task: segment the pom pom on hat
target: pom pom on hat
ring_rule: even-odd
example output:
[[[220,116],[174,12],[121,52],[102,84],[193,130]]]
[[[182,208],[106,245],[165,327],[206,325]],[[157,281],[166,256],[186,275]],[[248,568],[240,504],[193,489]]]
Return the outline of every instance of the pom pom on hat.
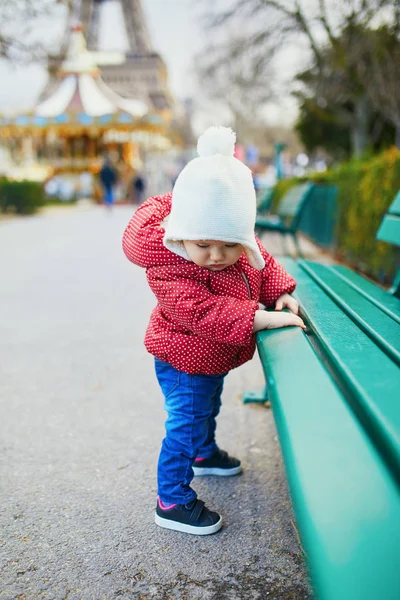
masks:
[[[251,170],[234,156],[236,135],[230,128],[218,126],[208,128],[200,137],[197,146],[199,157],[190,161],[180,173],[173,188],[171,212],[164,224],[165,228],[164,245],[173,252],[189,260],[183,241],[188,240],[214,240],[241,244],[250,264],[257,270],[264,268],[265,262],[258,246],[254,232],[256,213],[256,199]]]
[[[219,126],[209,127],[199,138],[197,145],[197,150],[200,157],[208,157],[216,154],[220,154],[226,156],[233,157],[235,148],[236,135],[232,129],[230,128]]]

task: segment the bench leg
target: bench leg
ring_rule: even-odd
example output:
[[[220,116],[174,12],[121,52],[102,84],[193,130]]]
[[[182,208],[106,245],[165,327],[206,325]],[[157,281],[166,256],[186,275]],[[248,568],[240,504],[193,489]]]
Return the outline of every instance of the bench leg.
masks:
[[[297,236],[296,233],[293,233],[292,235],[295,246],[297,253],[297,257],[299,257],[303,258],[301,250],[299,241]]]
[[[391,293],[396,297],[400,299],[400,269],[399,269],[396,274],[393,284],[389,291]]]
[[[243,403],[260,403],[264,404],[269,401],[268,400],[267,388],[266,385],[264,389],[261,393],[261,391],[256,392],[254,391],[245,391],[243,395]]]

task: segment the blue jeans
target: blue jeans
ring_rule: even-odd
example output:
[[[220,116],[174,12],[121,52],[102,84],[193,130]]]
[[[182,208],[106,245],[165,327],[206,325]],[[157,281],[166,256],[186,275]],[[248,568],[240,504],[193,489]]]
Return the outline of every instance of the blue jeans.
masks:
[[[197,497],[190,485],[194,475],[192,468],[193,462],[197,455],[208,459],[217,449],[215,440],[216,420],[221,404],[221,394],[226,373],[219,375],[188,374],[178,370],[168,363],[155,359],[156,374],[165,399],[164,407],[168,414],[166,422],[166,436],[163,441],[158,463],[158,494],[162,502],[166,504],[186,504]]]
[[[113,205],[114,201],[114,191],[112,187],[110,188],[105,188],[105,192],[104,199],[106,205],[111,206]]]

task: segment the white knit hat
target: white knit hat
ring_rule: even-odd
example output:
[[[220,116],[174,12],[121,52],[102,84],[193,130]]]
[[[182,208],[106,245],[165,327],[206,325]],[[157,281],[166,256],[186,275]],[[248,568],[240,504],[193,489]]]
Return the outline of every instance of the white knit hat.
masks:
[[[256,196],[250,169],[234,157],[235,133],[228,127],[210,127],[198,140],[197,149],[199,156],[188,163],[179,175],[173,188],[171,213],[164,223],[165,227],[164,245],[170,250],[178,255],[190,260],[183,245],[182,240],[215,240],[241,244],[251,265],[260,271],[265,265],[256,241],[254,231],[256,212]]]

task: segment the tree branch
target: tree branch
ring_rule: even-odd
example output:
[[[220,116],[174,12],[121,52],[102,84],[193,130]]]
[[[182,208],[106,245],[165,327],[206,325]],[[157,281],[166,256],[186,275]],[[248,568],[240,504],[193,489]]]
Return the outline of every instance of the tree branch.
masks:
[[[333,31],[328,20],[327,12],[326,8],[326,4],[325,0],[319,0],[320,15],[319,20],[325,29],[326,32],[328,37],[332,44],[333,46],[336,42],[336,38],[333,33]]]

